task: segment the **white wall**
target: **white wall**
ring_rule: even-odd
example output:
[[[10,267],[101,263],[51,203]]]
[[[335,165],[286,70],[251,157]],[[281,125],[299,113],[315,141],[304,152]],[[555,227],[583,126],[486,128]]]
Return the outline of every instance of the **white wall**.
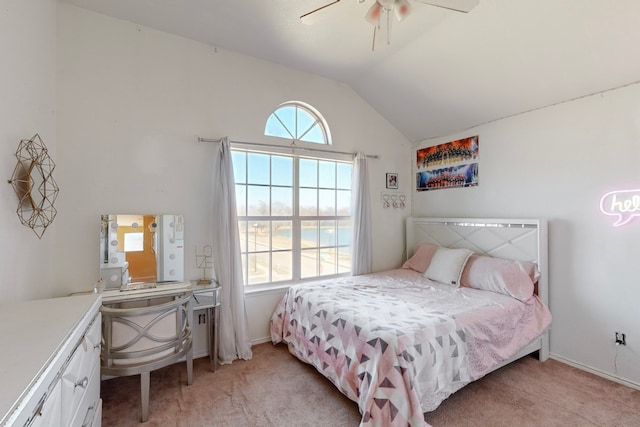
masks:
[[[228,135],[232,140],[273,143],[275,139],[263,137],[264,125],[269,114],[282,102],[299,99],[316,107],[328,121],[336,150],[350,152],[359,150],[382,157],[371,161],[371,186],[374,203],[375,241],[374,264],[376,271],[400,265],[404,242],[402,223],[411,210],[390,210],[381,208],[380,193],[384,188],[386,172],[399,172],[400,191],[409,192],[411,179],[409,163],[411,144],[346,85],[287,68],[97,14],[61,3],[58,9],[58,132],[59,184],[65,191],[59,197],[58,252],[65,254],[57,262],[57,294],[90,289],[98,277],[98,249],[99,215],[105,213],[179,212],[185,214],[186,246],[186,279],[197,279],[201,272],[195,268],[195,247],[210,243],[212,206],[211,165],[215,146],[196,142],[196,136],[215,138]],[[252,294],[247,301],[252,339],[268,337],[268,320],[275,305],[273,293]]]
[[[376,227],[374,261],[376,271],[397,266],[403,248],[402,221],[407,212],[382,209],[378,203],[386,172],[400,173],[400,190],[413,196],[413,215],[523,217],[546,217],[550,223],[550,270],[553,355],[640,385],[640,287],[637,260],[640,256],[640,220],[618,229],[598,211],[599,196],[614,188],[640,188],[640,170],[636,164],[640,154],[640,87],[634,86],[489,124],[466,133],[421,143],[420,148],[474,134],[480,134],[480,184],[478,188],[412,193],[414,153],[404,138],[345,85],[81,10],[65,4],[58,5],[57,20],[55,0],[4,0],[0,16],[0,148],[0,171],[5,180],[12,175],[18,141],[39,132],[57,166],[53,175],[60,186],[57,217],[40,241],[31,230],[20,224],[15,212],[17,200],[10,185],[0,186],[0,234],[7,243],[0,250],[0,303],[60,295],[90,289],[98,274],[98,221],[100,212],[183,212],[187,221],[187,278],[199,276],[190,247],[209,243],[211,208],[209,166],[214,147],[195,143],[195,135],[215,137],[227,135],[237,140],[266,141],[262,134],[264,121],[275,105],[293,98],[311,103],[325,115],[331,126],[337,150],[361,150],[382,156],[372,163],[371,183]],[[267,317],[277,299],[278,293],[248,295],[251,338],[265,338]],[[628,346],[615,348],[612,343],[614,330],[627,332]]]
[[[6,184],[12,175],[17,162],[15,153],[21,139],[29,139],[37,133],[41,136],[53,161],[57,161],[56,144],[55,108],[56,0],[3,0],[0,12],[0,155],[0,176],[2,180],[0,187],[0,232],[3,242],[0,248],[0,271],[2,275],[0,282],[0,304],[21,300],[52,296],[56,291],[53,278],[54,244],[56,236],[56,223],[49,227],[40,241],[32,230],[22,225],[16,213],[18,199],[11,185]]]
[[[622,379],[640,386],[640,243],[640,219],[618,229],[612,226],[613,220],[598,211],[601,195],[611,190],[640,188],[640,84],[585,98],[488,124],[464,133],[420,143],[418,148],[479,134],[479,187],[413,193],[413,216],[540,217],[549,219],[550,308],[554,317],[551,332],[551,352],[553,356],[599,373]],[[628,346],[619,348],[614,345],[614,330],[627,333]]]

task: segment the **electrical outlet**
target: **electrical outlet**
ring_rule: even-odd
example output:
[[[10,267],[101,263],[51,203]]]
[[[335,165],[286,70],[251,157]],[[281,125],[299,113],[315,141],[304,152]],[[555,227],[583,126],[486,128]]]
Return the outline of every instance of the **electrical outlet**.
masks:
[[[199,314],[198,319],[198,324],[202,324],[206,323],[206,315],[204,314]]]
[[[626,345],[626,334],[622,332],[615,332],[615,344],[618,345]]]

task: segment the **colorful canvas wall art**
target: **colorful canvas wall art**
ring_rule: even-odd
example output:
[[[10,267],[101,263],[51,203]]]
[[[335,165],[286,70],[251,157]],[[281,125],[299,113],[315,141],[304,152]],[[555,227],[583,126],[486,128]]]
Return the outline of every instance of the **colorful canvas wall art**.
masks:
[[[416,191],[426,191],[449,188],[470,187],[478,185],[478,168],[479,136],[471,137],[420,149],[416,153],[416,165],[417,169],[416,180]]]

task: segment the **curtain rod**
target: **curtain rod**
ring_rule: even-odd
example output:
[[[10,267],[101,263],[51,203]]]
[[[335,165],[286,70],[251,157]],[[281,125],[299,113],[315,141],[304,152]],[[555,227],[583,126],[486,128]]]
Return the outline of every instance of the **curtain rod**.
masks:
[[[234,141],[230,140],[230,143],[236,145],[241,145],[258,146],[280,148],[292,148],[296,150],[310,151],[315,152],[327,153],[345,155],[355,156],[356,153],[343,152],[339,151],[329,150],[325,150],[312,148],[300,147],[293,144],[289,147],[275,144],[257,143],[238,141]],[[198,137],[198,142],[213,143],[220,143],[222,139],[213,139]],[[372,155],[366,154],[366,157],[369,158],[377,159],[380,157],[377,155]]]

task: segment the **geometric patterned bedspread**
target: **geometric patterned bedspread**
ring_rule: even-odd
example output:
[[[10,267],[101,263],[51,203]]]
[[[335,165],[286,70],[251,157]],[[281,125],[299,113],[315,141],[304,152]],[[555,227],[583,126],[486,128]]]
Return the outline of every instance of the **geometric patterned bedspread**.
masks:
[[[423,413],[434,410],[449,395],[490,371],[494,365],[511,356],[543,332],[550,321],[550,315],[535,313],[536,301],[529,304],[495,293],[464,288],[458,289],[435,283],[412,271],[400,269],[381,273],[308,283],[291,287],[276,308],[271,319],[271,336],[274,343],[285,342],[296,357],[312,365],[333,383],[346,396],[356,402],[362,415],[361,426],[426,426]],[[536,324],[535,330],[514,326],[518,320]],[[496,346],[485,341],[487,336],[498,341]]]

